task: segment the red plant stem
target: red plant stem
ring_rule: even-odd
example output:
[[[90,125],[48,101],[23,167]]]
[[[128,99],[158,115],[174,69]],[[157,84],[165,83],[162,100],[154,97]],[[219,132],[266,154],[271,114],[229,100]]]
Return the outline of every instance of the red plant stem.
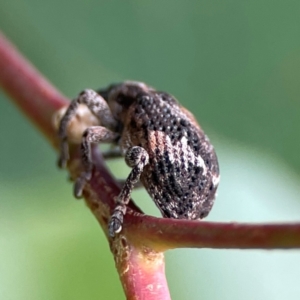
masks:
[[[134,295],[136,293],[137,287],[143,287],[139,291],[139,299],[156,300],[167,300],[171,299],[168,288],[168,286],[165,275],[165,268],[164,255],[160,252],[156,253],[151,249],[144,249],[136,248],[132,247],[131,256],[129,259],[128,272],[120,273],[122,277],[121,277],[124,289],[128,292],[126,293]]]
[[[150,248],[142,246],[136,247],[127,240],[126,235],[122,233],[115,238],[114,243],[114,248],[119,254],[114,256],[120,258],[116,260],[116,264],[124,290],[128,297],[130,294],[130,299],[164,300],[171,300],[167,283],[165,276],[165,269],[164,256],[162,252],[157,252]]]
[[[0,84],[2,87],[20,109],[35,125],[35,127],[39,129],[52,144],[56,139],[56,134],[51,123],[52,114],[61,107],[68,104],[68,99],[66,98],[58,91],[32,66],[0,32]]]
[[[230,249],[287,249],[300,248],[300,223],[288,224],[254,224],[232,223],[217,223],[200,221],[176,220],[169,221],[169,219],[137,216],[131,219],[130,225],[133,227],[128,230],[128,238],[135,244],[144,243],[146,237],[148,246],[160,251],[176,248],[190,247],[191,248],[207,248]]]

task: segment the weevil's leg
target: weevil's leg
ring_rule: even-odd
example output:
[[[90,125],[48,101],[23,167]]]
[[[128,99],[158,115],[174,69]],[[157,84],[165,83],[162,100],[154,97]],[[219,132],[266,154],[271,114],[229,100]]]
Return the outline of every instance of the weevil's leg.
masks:
[[[68,108],[65,114],[61,120],[58,131],[58,135],[60,140],[60,155],[58,161],[58,166],[61,168],[65,168],[68,160],[69,158],[69,150],[67,138],[67,128],[68,124],[72,118],[76,113],[77,107],[78,107],[78,103],[75,98],[71,103]]]
[[[139,181],[134,185],[133,189],[135,189],[142,188],[143,186],[142,182],[140,181]],[[117,180],[118,184],[123,187],[125,185],[126,181],[127,180],[122,179],[118,179],[120,180]]]
[[[125,161],[132,169],[120,193],[117,198],[117,205],[111,217],[108,225],[109,235],[112,237],[114,237],[116,233],[120,232],[122,228],[123,220],[124,216],[126,213],[127,205],[130,199],[130,195],[134,186],[139,180],[140,176],[143,171],[144,167],[148,164],[149,160],[149,156],[147,152],[144,148],[138,146],[134,146],[128,150],[125,156]]]
[[[119,138],[119,134],[111,131],[105,127],[99,126],[92,126],[85,130],[82,141],[81,148],[81,156],[83,164],[85,169],[77,179],[74,186],[74,193],[75,197],[80,198],[86,181],[90,180],[92,172],[93,162],[92,164],[91,149],[91,144],[97,144],[101,142],[115,142]]]
[[[101,125],[110,129],[115,130],[117,126],[117,122],[114,118],[106,101],[99,94],[94,91],[90,89],[87,89],[82,92],[72,101],[60,123],[58,134],[61,141],[60,150],[60,157],[58,163],[60,167],[65,167],[68,159],[69,159],[69,152],[67,138],[67,127],[69,122],[75,115],[79,104],[86,104],[91,111],[100,121]]]
[[[120,148],[116,146],[115,147],[104,152],[102,152],[102,154],[103,158],[107,159],[111,159],[118,158],[122,157],[123,155]],[[143,184],[139,181],[134,185],[133,189],[139,188],[143,187]],[[121,179],[117,180],[119,185],[123,187],[126,181],[125,179]]]

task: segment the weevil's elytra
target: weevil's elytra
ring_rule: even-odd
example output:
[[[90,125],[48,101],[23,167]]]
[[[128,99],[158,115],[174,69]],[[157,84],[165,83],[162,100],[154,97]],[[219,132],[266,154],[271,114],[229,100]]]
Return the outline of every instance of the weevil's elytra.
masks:
[[[217,158],[213,147],[191,113],[180,105],[174,97],[164,92],[157,91],[143,83],[137,82],[126,82],[110,86],[97,92],[90,90],[83,91],[70,105],[60,123],[59,134],[61,141],[61,154],[60,161],[63,166],[68,158],[67,135],[67,125],[76,113],[77,106],[82,103],[86,104],[90,110],[99,120],[99,126],[88,127],[83,134],[82,143],[82,160],[85,170],[77,180],[75,184],[75,196],[80,197],[86,181],[91,178],[92,165],[90,149],[92,143],[106,142],[118,145],[120,149],[120,155],[124,156],[127,163],[132,169],[117,199],[117,205],[109,224],[109,232],[112,237],[122,229],[123,219],[133,186],[140,180],[154,201],[164,217],[195,220],[203,218],[207,216],[212,207],[219,181],[219,170]]]

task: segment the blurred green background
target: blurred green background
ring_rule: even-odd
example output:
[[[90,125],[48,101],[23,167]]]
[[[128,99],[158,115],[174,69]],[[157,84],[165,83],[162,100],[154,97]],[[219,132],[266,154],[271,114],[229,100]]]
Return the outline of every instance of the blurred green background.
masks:
[[[129,79],[142,81],[173,94],[195,114],[215,146],[221,166],[221,183],[216,204],[207,220],[261,222],[300,220],[300,144],[299,140],[300,122],[300,2],[292,0],[218,1],[214,0],[186,1],[103,1],[99,0],[75,1],[0,0],[0,28],[50,81],[71,99],[84,88],[99,88],[113,82]],[[0,299],[62,300],[69,299],[125,299],[123,294],[105,238],[94,219],[82,203],[73,201],[71,184],[67,182],[67,173],[56,169],[56,154],[28,122],[9,102],[4,94],[0,92],[0,133],[1,137],[0,158]],[[169,251],[166,256],[168,279],[173,299],[300,299],[300,251],[186,250]],[[145,192],[139,191],[132,196],[148,214],[160,215]],[[111,165],[112,169],[121,168],[119,162]],[[124,168],[117,176],[126,176],[127,172]]]

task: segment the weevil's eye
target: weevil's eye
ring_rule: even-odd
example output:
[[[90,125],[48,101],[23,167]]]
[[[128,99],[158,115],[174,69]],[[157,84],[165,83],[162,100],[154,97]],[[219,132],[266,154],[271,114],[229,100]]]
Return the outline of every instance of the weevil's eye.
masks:
[[[120,104],[122,106],[126,108],[128,108],[136,99],[136,98],[125,95],[120,94],[116,99],[116,102]]]

